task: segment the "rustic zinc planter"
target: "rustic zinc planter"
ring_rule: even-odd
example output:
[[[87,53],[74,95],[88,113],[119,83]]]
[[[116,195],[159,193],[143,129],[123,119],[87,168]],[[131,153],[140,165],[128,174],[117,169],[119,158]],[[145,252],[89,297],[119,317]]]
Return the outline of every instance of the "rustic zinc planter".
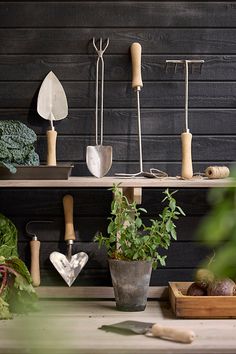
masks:
[[[116,304],[116,308],[121,311],[144,311],[146,306],[147,301],[147,297],[150,280],[152,269],[152,263],[148,261],[126,261],[113,259],[109,259],[109,264],[113,287],[114,289]]]

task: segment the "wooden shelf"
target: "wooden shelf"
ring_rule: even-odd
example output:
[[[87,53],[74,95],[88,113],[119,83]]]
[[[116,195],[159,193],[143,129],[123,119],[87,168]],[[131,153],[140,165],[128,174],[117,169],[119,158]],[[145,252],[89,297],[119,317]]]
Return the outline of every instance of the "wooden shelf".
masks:
[[[175,177],[168,177],[160,179],[154,178],[127,178],[105,177],[101,178],[89,177],[71,177],[67,180],[0,180],[0,188],[64,188],[110,188],[115,182],[116,184],[120,183],[122,188],[163,188],[167,187],[172,188],[207,188],[224,187],[229,185],[236,186],[236,182],[232,178],[220,179],[194,178],[190,180],[182,180]]]

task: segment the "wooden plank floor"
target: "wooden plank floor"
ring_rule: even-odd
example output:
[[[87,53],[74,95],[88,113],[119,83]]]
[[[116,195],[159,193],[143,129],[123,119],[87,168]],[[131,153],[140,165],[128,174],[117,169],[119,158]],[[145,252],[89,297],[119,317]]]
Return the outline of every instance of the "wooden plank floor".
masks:
[[[168,303],[164,302],[149,301],[145,312],[129,313],[116,311],[114,301],[73,301],[69,300],[57,301],[42,300],[41,305],[42,309],[39,313],[28,316],[16,316],[13,321],[0,321],[0,353],[13,354],[34,353],[38,354],[53,353],[110,354],[139,354],[160,353],[165,354],[205,353],[220,354],[236,353],[236,339],[235,334],[236,320],[182,320],[174,318]],[[115,333],[109,333],[98,329],[101,325],[114,323],[129,319],[150,322],[157,322],[163,325],[179,328],[183,327],[194,330],[197,336],[193,344],[181,344],[155,338],[149,338],[142,335],[123,335]]]

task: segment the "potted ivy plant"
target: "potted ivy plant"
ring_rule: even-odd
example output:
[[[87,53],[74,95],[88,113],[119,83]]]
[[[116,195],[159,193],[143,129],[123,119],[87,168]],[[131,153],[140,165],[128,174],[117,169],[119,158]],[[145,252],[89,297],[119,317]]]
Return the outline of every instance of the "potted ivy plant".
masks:
[[[100,247],[105,246],[107,251],[110,271],[114,290],[117,310],[126,311],[142,311],[146,308],[147,296],[152,268],[156,269],[159,263],[164,267],[166,256],[159,253],[160,249],[168,249],[172,239],[176,239],[176,228],[174,221],[178,219],[180,215],[185,215],[183,211],[177,204],[173,195],[176,191],[170,193],[167,188],[164,192],[165,197],[162,202],[167,202],[167,204],[159,215],[157,219],[150,219],[150,226],[144,225],[141,217],[141,213],[147,213],[145,209],[139,208],[135,202],[130,203],[125,195],[123,195],[119,185],[114,185],[111,189],[114,195],[111,207],[111,217],[108,218],[110,222],[105,236],[101,233],[95,236],[95,241],[98,241]]]

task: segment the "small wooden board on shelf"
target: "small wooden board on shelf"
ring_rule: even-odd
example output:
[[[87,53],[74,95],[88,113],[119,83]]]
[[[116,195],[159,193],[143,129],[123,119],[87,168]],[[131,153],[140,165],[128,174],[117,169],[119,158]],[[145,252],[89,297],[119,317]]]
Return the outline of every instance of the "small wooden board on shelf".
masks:
[[[172,309],[176,317],[183,318],[203,318],[207,319],[218,318],[236,318],[236,296],[188,296],[186,295],[188,287],[193,283],[191,282],[169,282],[169,297],[171,304]]]

